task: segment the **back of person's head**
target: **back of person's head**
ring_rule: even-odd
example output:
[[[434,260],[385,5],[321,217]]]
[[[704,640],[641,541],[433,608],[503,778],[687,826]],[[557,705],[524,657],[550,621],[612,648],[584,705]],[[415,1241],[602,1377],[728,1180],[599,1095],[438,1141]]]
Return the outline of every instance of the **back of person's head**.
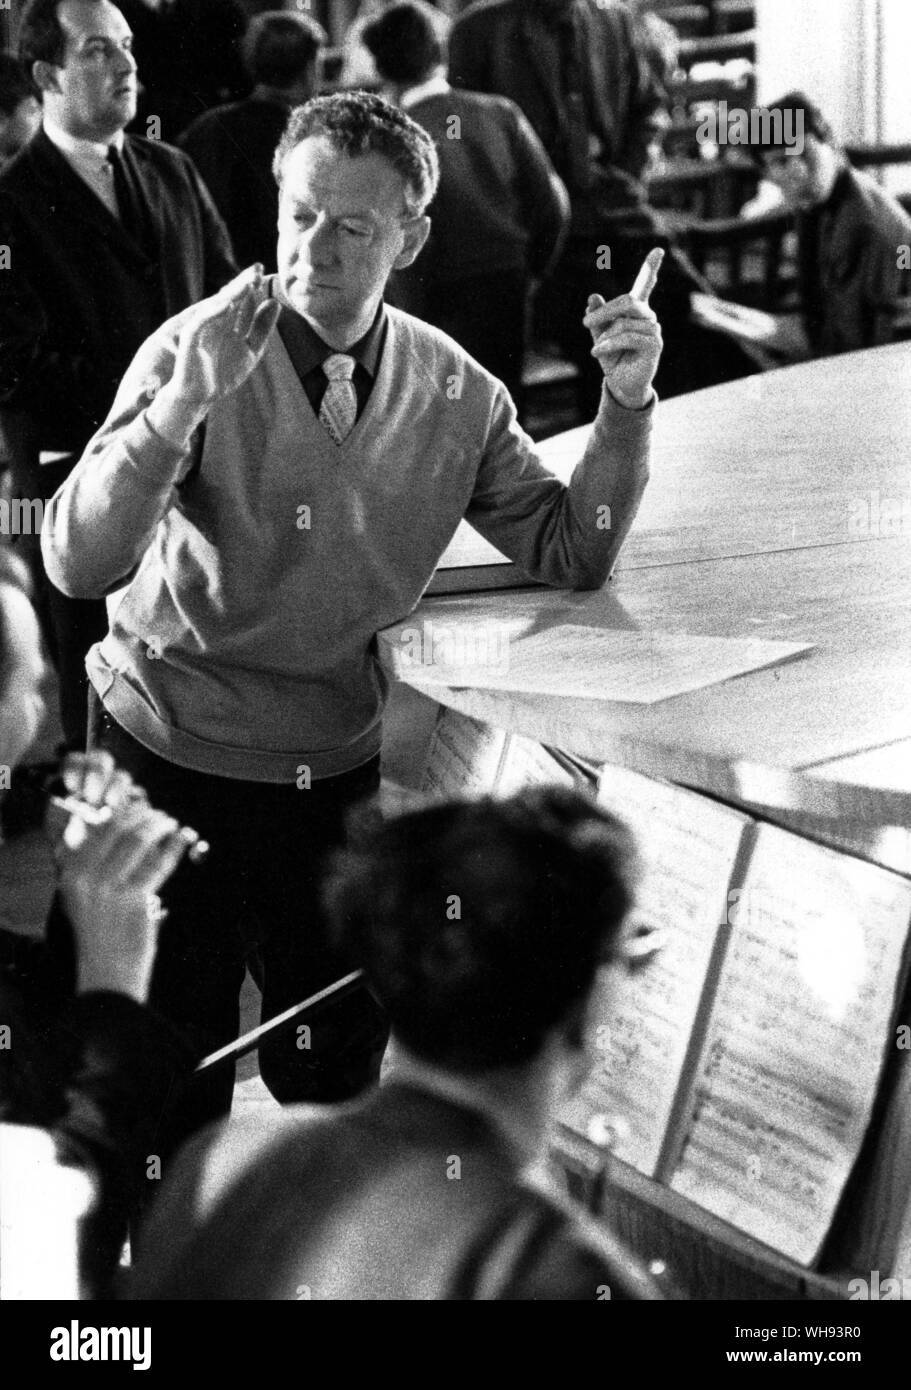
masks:
[[[822,144],[830,146],[836,144],[833,130],[820,108],[801,91],[797,90],[788,93],[774,103],[760,108],[756,131],[751,130],[749,153],[758,163],[765,157],[776,157],[786,152],[802,154],[806,136],[810,136]],[[751,138],[756,133],[758,138]]]
[[[421,214],[432,199],[439,181],[439,162],[433,140],[424,129],[393,104],[375,94],[357,91],[317,97],[292,112],[275,154],[272,170],[280,186],[287,155],[305,140],[312,137],[324,138],[339,151],[353,158],[373,153],[384,156],[400,175],[404,184],[406,204],[411,215]]]
[[[279,88],[290,87],[306,75],[315,65],[319,54],[328,41],[325,30],[310,16],[293,14],[277,10],[269,10],[253,17],[245,33],[241,51],[245,67],[253,83]]]
[[[31,81],[23,64],[15,55],[4,51],[0,55],[0,114],[11,117],[23,102],[33,96]]]
[[[374,59],[377,71],[384,80],[402,85],[424,81],[444,60],[447,23],[443,15],[421,0],[395,4],[366,26],[361,39]]]
[[[528,1063],[538,1056],[553,1030],[564,1028],[575,1046],[579,1044],[579,1023],[599,965],[616,953],[623,920],[631,904],[635,853],[629,831],[584,794],[557,787],[526,791],[509,799],[449,802],[401,815],[353,838],[354,844],[338,858],[324,891],[330,918],[345,949],[359,962],[389,1015],[394,1033],[416,1056],[451,1070],[470,1074]]]

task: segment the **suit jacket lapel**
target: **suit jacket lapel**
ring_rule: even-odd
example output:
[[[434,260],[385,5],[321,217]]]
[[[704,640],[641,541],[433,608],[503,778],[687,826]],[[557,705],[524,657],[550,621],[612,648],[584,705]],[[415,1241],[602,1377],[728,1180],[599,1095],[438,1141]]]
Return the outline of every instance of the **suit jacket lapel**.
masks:
[[[149,261],[148,256],[125,232],[119,221],[73,169],[63,155],[41,129],[35,136],[30,149],[36,172],[47,189],[51,203],[67,209],[80,224],[87,224],[98,233],[123,260],[145,266]]]

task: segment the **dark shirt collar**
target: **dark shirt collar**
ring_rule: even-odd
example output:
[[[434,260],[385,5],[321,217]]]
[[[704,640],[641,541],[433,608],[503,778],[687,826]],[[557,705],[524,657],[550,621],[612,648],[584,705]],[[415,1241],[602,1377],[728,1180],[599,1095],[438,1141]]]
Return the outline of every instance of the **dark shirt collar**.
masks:
[[[279,333],[298,374],[302,378],[315,368],[321,367],[327,358],[340,350],[328,345],[305,318],[283,302],[278,324]],[[372,325],[356,343],[345,349],[346,355],[351,356],[375,379],[382,351],[387,321],[386,307],[382,299]],[[277,276],[270,278],[270,293],[276,298]]]

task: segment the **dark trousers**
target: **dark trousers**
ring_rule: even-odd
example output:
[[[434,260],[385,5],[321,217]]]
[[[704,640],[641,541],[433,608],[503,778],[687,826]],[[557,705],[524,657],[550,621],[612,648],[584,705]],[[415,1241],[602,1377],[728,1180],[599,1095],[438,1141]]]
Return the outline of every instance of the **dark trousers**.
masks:
[[[146,750],[104,711],[99,712],[94,739],[147,791],[151,803],[199,832],[212,846],[206,860],[197,866],[184,861],[160,894],[168,915],[161,932],[148,1003],[176,1025],[199,1058],[233,1040],[239,1033],[239,992],[248,963],[262,994],[261,1020],[272,1018],[357,967],[331,941],[319,900],[321,880],[332,851],[344,843],[346,816],[353,804],[378,790],[379,756],[350,773],[313,782],[310,788],[234,780],[183,769]],[[260,1043],[259,1060],[262,1079],[279,1102],[331,1102],[352,1098],[377,1078],[388,1033],[384,1013],[364,986],[279,1030]],[[168,1153],[189,1134],[230,1110],[235,1068],[223,1061],[195,1078],[175,1113],[162,1116],[161,1152]]]
[[[756,373],[758,366],[729,336],[703,328],[692,320],[689,295],[706,287],[685,258],[659,229],[653,228],[645,210],[611,220],[606,219],[601,240],[583,236],[571,236],[551,277],[542,284],[535,309],[542,337],[554,339],[579,370],[579,408],[584,419],[593,418],[601,397],[603,374],[599,361],[591,356],[592,337],[582,322],[591,293],[601,294],[606,301],[630,291],[646,254],[657,245],[668,251],[650,302],[661,324],[664,346],[654,384],[659,397],[664,399]]]
[[[49,655],[58,675],[60,713],[66,750],[79,751],[85,748],[89,686],[85,666],[85,658],[91,646],[104,639],[109,629],[105,600],[82,600],[69,598],[56,588],[45,573],[38,534],[19,538],[17,551],[29,567],[35,592],[35,603]],[[14,458],[11,467],[13,492],[17,498],[40,499],[46,504],[65,480],[77,460],[75,455],[64,461],[43,466]]]

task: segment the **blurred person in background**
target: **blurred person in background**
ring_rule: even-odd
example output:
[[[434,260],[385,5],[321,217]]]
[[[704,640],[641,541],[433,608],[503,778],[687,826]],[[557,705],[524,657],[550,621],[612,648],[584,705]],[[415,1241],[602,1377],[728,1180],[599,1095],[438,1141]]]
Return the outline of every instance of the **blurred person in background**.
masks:
[[[692,294],[711,289],[681,250],[661,214],[648,205],[643,180],[651,170],[667,119],[665,96],[640,45],[629,8],[612,0],[488,0],[469,6],[453,25],[449,47],[449,79],[455,87],[509,97],[519,106],[535,130],[569,192],[572,220],[564,248],[536,303],[536,324],[541,337],[555,341],[577,368],[580,415],[587,419],[597,403],[601,380],[578,314],[592,288],[608,300],[628,290],[646,253],[658,244],[667,254],[653,303],[663,328],[665,346],[655,386],[662,398],[749,375],[758,370],[754,358],[726,335],[698,324],[692,314]]]
[[[318,90],[320,52],[326,42],[326,32],[310,17],[271,10],[252,19],[241,45],[245,66],[253,85],[252,93],[242,101],[214,108],[195,119],[178,141],[193,161],[208,188],[229,231],[238,263],[244,266],[259,262],[269,274],[276,269],[275,230],[278,212],[278,188],[272,170],[274,154],[292,107],[307,102]]]
[[[41,107],[28,77],[18,59],[10,53],[0,53],[0,171],[26,145],[41,125]]]
[[[748,149],[765,177],[778,188],[785,204],[797,214],[800,320],[780,315],[778,336],[764,344],[796,360],[863,349],[893,342],[897,319],[908,321],[911,304],[911,215],[868,174],[852,168],[820,108],[801,92],[792,92],[768,107],[768,127]],[[802,141],[784,142],[803,131]]]
[[[83,1296],[103,1296],[116,1269],[128,1221],[148,1196],[149,1160],[155,1151],[157,1118],[168,1096],[178,1088],[191,1060],[179,1037],[145,1007],[161,923],[157,894],[193,841],[171,818],[156,810],[106,753],[71,754],[62,767],[60,792],[96,809],[107,808],[108,820],[92,828],[56,810],[50,832],[56,860],[56,894],[43,940],[0,930],[0,1025],[9,1030],[7,1046],[0,1048],[0,1123],[43,1127],[55,1135],[60,1161],[87,1172],[97,1187],[94,1206],[82,1223],[80,1265]],[[0,764],[9,775],[29,750],[44,714],[40,689],[45,674],[38,623],[29,600],[26,568],[4,547],[0,549]],[[1,790],[0,814],[15,792]],[[18,1204],[15,1193],[5,1192],[14,1212]],[[0,856],[10,853],[0,842]]]
[[[531,279],[545,275],[561,246],[569,221],[569,198],[537,136],[518,108],[509,99],[453,90],[445,79],[445,18],[425,3],[395,4],[363,30],[363,39],[392,98],[435,139],[440,165],[440,185],[431,207],[431,235],[417,263],[393,276],[390,300],[449,334],[508,388],[521,414],[527,309]]]
[[[132,130],[139,135],[174,142],[193,119],[214,106],[246,96],[250,86],[241,58],[240,47],[248,20],[238,0],[123,0],[121,7],[135,37],[135,55],[140,68],[141,84]]]

